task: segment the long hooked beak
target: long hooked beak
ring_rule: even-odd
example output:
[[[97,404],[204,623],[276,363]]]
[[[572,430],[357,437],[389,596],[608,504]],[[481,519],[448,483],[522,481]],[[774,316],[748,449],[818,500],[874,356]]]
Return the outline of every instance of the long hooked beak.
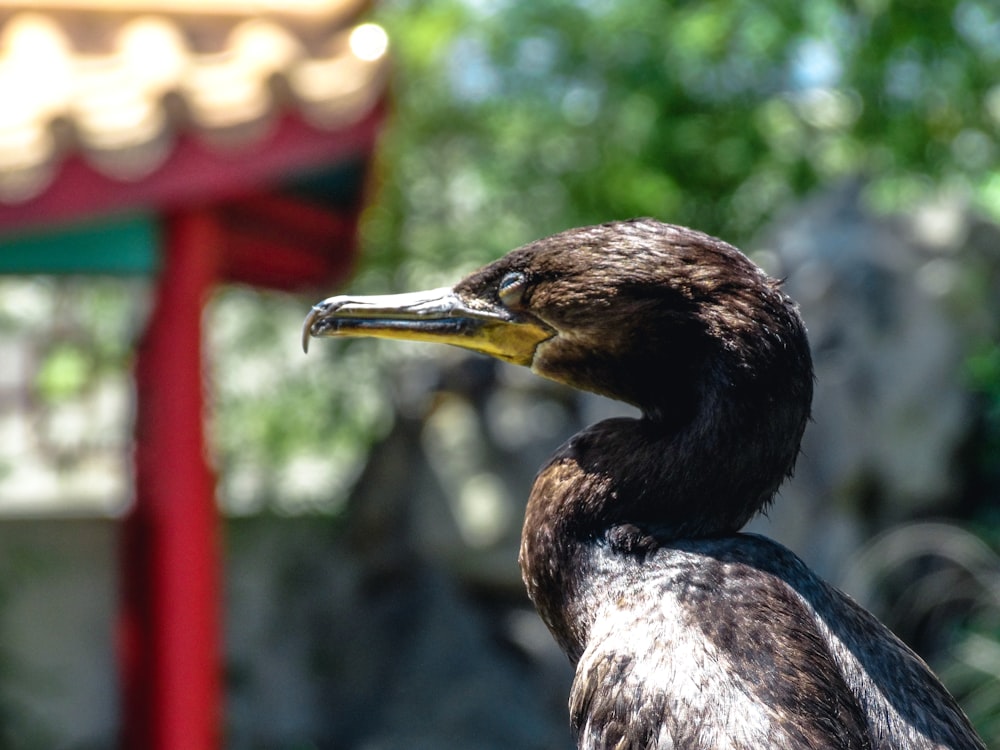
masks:
[[[337,296],[328,298],[315,305],[305,319],[302,331],[303,348],[307,353],[310,337],[364,336],[445,343],[483,353],[515,364],[530,365],[538,344],[554,335],[554,330],[535,318],[517,315],[499,305],[476,300],[474,308],[452,289],[445,287],[422,292],[371,296]]]

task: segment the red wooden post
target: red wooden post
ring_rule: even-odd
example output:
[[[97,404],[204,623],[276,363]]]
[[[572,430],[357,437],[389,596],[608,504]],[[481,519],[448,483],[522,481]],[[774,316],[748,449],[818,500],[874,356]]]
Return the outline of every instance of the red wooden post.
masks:
[[[136,377],[135,501],[123,524],[121,642],[123,750],[217,750],[221,744],[220,571],[218,524],[213,477],[206,455],[201,318],[203,307],[217,276],[222,243],[218,226],[207,212],[192,211],[176,214],[167,219],[164,264],[158,282],[155,307],[137,354]]]

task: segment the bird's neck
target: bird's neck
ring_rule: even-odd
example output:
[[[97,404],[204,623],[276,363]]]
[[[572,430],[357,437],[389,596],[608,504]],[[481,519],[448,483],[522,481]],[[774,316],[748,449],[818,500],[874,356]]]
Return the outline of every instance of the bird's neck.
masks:
[[[761,455],[761,441],[743,431],[739,414],[727,415],[717,405],[704,411],[713,418],[700,419],[697,415],[680,427],[656,418],[606,420],[578,433],[557,451],[536,477],[527,508],[520,557],[522,573],[530,597],[564,650],[575,662],[585,645],[592,612],[586,598],[599,572],[592,570],[595,548],[604,547],[628,565],[639,565],[653,549],[675,539],[720,536],[735,533],[770,499],[788,469],[788,461],[776,464],[773,457]]]

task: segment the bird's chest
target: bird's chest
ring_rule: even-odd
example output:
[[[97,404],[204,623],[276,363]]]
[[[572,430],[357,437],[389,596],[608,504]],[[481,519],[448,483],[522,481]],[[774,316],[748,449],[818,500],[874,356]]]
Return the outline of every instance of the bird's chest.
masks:
[[[660,596],[631,597],[617,601],[608,600],[591,623],[588,641],[578,663],[570,698],[571,720],[584,748],[613,747],[757,748],[768,747],[775,729],[773,715],[749,696],[753,693],[731,667],[726,655],[705,637],[688,606],[669,592],[660,592]]]

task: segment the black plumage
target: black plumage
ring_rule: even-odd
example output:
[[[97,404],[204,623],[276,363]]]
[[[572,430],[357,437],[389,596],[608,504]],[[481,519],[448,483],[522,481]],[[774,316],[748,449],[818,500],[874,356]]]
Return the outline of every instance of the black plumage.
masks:
[[[816,748],[912,750],[984,748],[959,707],[924,663],[868,613],[814,575],[790,551],[763,537],[739,533],[740,528],[769,502],[794,465],[810,408],[813,375],[805,329],[792,300],[737,249],[706,234],[646,219],[571,230],[524,246],[467,277],[451,289],[383,297],[332,297],[316,305],[305,322],[304,336],[366,335],[448,342],[530,367],[540,375],[633,404],[643,416],[607,420],[587,428],[562,446],[538,473],[526,510],[520,561],[528,595],[577,670],[570,697],[571,721],[581,749],[687,749]]]

